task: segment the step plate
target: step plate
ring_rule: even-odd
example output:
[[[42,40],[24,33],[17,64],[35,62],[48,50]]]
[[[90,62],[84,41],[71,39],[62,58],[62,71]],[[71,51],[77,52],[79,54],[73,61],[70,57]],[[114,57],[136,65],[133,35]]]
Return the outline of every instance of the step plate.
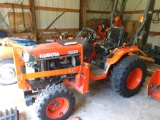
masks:
[[[90,68],[91,73],[95,76],[99,76],[103,74],[104,70],[98,66],[94,65],[91,65]]]

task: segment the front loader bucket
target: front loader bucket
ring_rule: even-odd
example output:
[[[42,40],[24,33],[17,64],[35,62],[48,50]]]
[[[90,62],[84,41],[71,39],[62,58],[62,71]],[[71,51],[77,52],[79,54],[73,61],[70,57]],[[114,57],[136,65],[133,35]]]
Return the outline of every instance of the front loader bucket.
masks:
[[[154,98],[158,100],[160,100],[160,69],[157,69],[153,74],[150,79],[148,85],[148,96],[152,96]]]

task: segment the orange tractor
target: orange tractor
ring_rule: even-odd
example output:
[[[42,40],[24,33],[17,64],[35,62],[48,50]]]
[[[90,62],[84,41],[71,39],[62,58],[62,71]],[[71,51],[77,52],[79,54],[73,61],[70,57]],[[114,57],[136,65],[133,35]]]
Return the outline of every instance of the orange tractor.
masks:
[[[129,53],[136,53],[140,52],[139,48],[135,44],[131,45],[123,44],[124,36],[124,32],[125,32],[123,27],[111,27],[106,38],[105,42],[100,42],[94,45],[92,45],[97,39],[95,33],[95,31],[85,27],[82,31],[91,31],[89,37],[82,39],[78,37],[74,40],[62,40],[55,43],[51,43],[25,47],[24,46],[22,54],[20,57],[16,48],[14,48],[13,56],[17,75],[17,81],[19,88],[23,89],[26,102],[27,105],[31,105],[35,99],[36,112],[39,119],[44,120],[62,120],[66,119],[74,108],[75,102],[75,98],[69,89],[70,86],[82,94],[89,92],[89,86],[90,80],[96,81],[103,80],[110,78],[112,85],[113,89],[120,95],[124,97],[130,97],[138,93],[143,84],[145,80],[146,74],[146,67],[145,62],[141,59],[135,56],[130,56]],[[145,19],[142,23],[135,36],[135,40],[137,39],[141,31],[145,25]],[[150,4],[153,0],[148,0]],[[148,11],[144,13],[149,14]],[[37,97],[34,96],[38,93]]]
[[[108,78],[111,80],[113,89],[120,95],[124,97],[130,97],[134,95],[139,91],[145,80],[146,74],[146,66],[143,60],[137,57],[127,55],[130,53],[139,52],[138,47],[133,45],[122,45],[124,29],[115,27],[117,28],[112,27],[109,32],[110,32],[105,42],[106,43],[97,43],[94,48],[96,52],[95,58],[92,59],[91,62],[86,62],[90,59],[93,49],[91,42],[97,39],[94,36],[95,32],[92,30],[91,36],[87,39],[82,39],[79,37],[74,41],[63,40],[56,43],[51,43],[38,45],[34,46],[24,47],[22,55],[22,61],[19,60],[20,57],[17,50],[14,48],[14,60],[16,68],[17,77],[18,83],[19,88],[23,89],[26,100],[27,105],[33,104],[33,96],[35,92],[39,93],[36,99],[36,109],[38,117],[43,120],[63,120],[69,116],[74,107],[75,103],[75,99],[68,87],[69,86],[73,88],[82,94],[89,92],[89,83],[90,79],[94,81],[101,80]],[[82,30],[91,30],[86,28]]]

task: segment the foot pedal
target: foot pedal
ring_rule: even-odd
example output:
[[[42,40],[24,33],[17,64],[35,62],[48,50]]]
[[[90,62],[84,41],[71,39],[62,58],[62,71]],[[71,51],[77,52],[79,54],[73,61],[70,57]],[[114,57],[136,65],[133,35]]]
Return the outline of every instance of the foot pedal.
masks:
[[[7,109],[3,112],[4,111],[0,111],[0,120],[19,120],[19,112],[15,106],[15,109],[10,108],[10,110],[7,110]]]

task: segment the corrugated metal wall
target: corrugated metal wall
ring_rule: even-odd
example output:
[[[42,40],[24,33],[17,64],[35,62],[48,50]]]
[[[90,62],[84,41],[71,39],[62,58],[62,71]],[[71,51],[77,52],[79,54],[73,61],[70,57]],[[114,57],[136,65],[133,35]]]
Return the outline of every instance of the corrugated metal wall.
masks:
[[[106,11],[111,11],[112,10],[113,2],[112,0],[88,0],[87,9],[87,10],[91,10]],[[91,14],[93,13],[89,13],[88,12],[87,17],[88,20],[93,19],[109,19],[110,18],[110,14],[93,14],[95,13]]]
[[[49,28],[78,28],[79,26],[79,13],[73,12],[65,12],[54,24],[54,25]],[[53,7],[62,8],[79,9],[79,0],[35,0],[35,5],[38,6]],[[55,18],[59,16],[62,12],[54,11],[48,11],[40,10],[36,10],[37,28],[38,29],[45,29]],[[0,8],[0,12],[1,12],[3,17],[6,16],[5,18],[5,20],[8,24],[9,23],[8,20],[7,12],[10,11],[12,12],[11,8]],[[20,4],[21,2],[21,0],[1,0],[0,3],[15,3]],[[2,23],[0,23],[0,29],[6,29],[7,27]],[[23,0],[23,4],[25,5],[29,5],[28,0]],[[19,12],[22,10],[20,9],[15,9],[15,12]],[[25,10],[25,12],[28,12],[30,10]]]
[[[79,26],[79,13],[73,12],[66,12],[49,28],[78,28]],[[35,5],[38,6],[52,7],[61,8],[78,9],[79,9],[79,0],[35,0]],[[38,10],[36,11],[37,21],[37,28],[40,29],[45,29],[55,18],[59,16],[62,12],[54,11],[48,11]]]
[[[79,13],[67,12],[66,12],[49,28],[78,28],[79,24]],[[37,28],[39,29],[43,29],[47,28],[48,25],[62,13],[63,12],[47,11],[39,10],[37,11],[36,12],[37,24]]]
[[[125,10],[126,11],[130,11],[141,10],[145,10],[147,3],[148,0],[133,0],[135,1],[131,0],[127,0],[127,4]],[[140,14],[126,14],[124,15],[124,19],[126,19],[129,20],[127,19],[132,20],[138,20],[139,16],[142,16],[144,14],[142,13]]]
[[[56,28],[79,28],[79,13],[77,12],[66,12],[50,27],[51,29]],[[53,7],[60,8],[64,8],[75,9],[79,10],[80,4],[80,0],[35,0],[35,5],[38,6]],[[37,28],[38,29],[45,29],[55,18],[59,16],[62,12],[56,11],[50,11],[40,10],[36,10]],[[111,11],[112,5],[112,0],[88,0],[87,9],[93,10],[104,11]],[[88,12],[87,17],[88,20],[93,19],[106,19],[110,17],[110,14],[93,14],[89,13]],[[11,8],[0,8],[0,12],[2,13],[3,17],[6,16],[5,19],[5,20],[8,24],[8,19],[7,12],[11,11],[12,12]],[[21,2],[22,0],[0,0],[0,3],[14,3],[21,4]],[[1,21],[0,24],[0,29],[7,29],[7,28]],[[23,0],[23,3],[24,5],[28,5],[29,4],[28,0]],[[15,9],[16,13],[17,12],[23,11],[20,9]],[[27,12],[30,10],[26,10],[25,8],[25,12]]]
[[[77,12],[66,12],[49,28],[79,28],[79,13]],[[38,6],[53,7],[62,8],[77,9],[78,11],[80,4],[80,0],[35,0],[35,5]],[[36,10],[37,28],[40,29],[44,29],[58,16],[63,12],[54,11]],[[111,11],[112,9],[112,0],[88,0],[87,9],[88,10],[108,11]],[[142,2],[140,4],[138,3],[141,1],[139,0],[128,0],[127,2],[126,11],[133,11],[138,4],[140,5],[136,8],[136,10],[144,10],[146,6],[147,0],[142,0]],[[87,20],[94,19],[106,19],[110,18],[110,14],[102,14],[88,13],[87,16]],[[8,24],[8,19],[7,12],[12,11],[11,8],[0,8],[0,12],[1,12],[3,17],[5,17],[5,20]],[[159,44],[160,46],[160,38],[159,36],[157,37],[149,37],[149,40],[147,40],[155,45]],[[21,4],[21,2],[22,0],[0,0],[0,3],[14,3]],[[152,22],[151,29],[149,30],[159,32],[160,30],[159,28],[160,24],[153,24]],[[140,15],[143,15],[141,14],[134,14],[128,19],[133,20],[137,20]],[[7,29],[6,25],[1,22],[1,19],[0,21],[0,29]],[[160,0],[157,0],[156,2],[155,9],[159,9]],[[28,0],[23,0],[23,3],[24,5],[28,5],[29,4]],[[16,12],[20,12],[23,10],[21,9],[15,9]],[[130,15],[128,14],[124,16],[125,19],[129,17]],[[24,11],[26,12],[30,11],[25,9]]]
[[[79,0],[35,0],[35,5],[38,6],[55,7],[62,8],[80,9],[79,8]]]

